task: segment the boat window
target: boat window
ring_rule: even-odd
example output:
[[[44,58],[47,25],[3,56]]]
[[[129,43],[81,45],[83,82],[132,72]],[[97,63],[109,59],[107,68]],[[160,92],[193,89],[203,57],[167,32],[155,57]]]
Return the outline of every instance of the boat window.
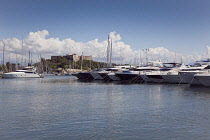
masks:
[[[149,62],[148,61],[147,66],[153,66],[153,63]]]
[[[134,69],[134,71],[142,71],[146,69],[144,69]]]
[[[34,73],[32,72],[24,72],[27,73]]]
[[[160,69],[160,71],[168,71],[170,69],[166,68],[162,68],[164,69]]]
[[[134,70],[135,72],[136,68],[131,68],[128,70]]]
[[[210,66],[208,66],[203,69],[210,69]]]
[[[180,67],[182,65],[178,63],[164,63],[164,66],[167,67],[172,67],[170,68],[175,67]]]
[[[129,71],[123,71],[123,73],[132,73]]]
[[[199,63],[195,63],[192,67],[194,66],[195,67],[201,66],[201,64]]]

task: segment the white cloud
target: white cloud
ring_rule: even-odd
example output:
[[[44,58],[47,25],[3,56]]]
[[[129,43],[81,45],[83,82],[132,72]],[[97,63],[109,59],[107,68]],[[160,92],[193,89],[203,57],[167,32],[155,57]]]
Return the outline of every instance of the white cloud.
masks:
[[[22,59],[22,53],[25,61],[27,61],[29,49],[33,54],[33,58],[37,60],[41,56],[46,58],[50,58],[50,56],[55,55],[63,55],[76,53],[81,56],[82,52],[86,55],[92,55],[95,60],[104,61],[106,60],[107,40],[101,42],[97,39],[85,43],[81,42],[77,42],[70,38],[62,40],[58,38],[46,38],[50,33],[46,30],[41,30],[43,31],[30,32],[28,36],[22,40],[15,38],[11,38],[2,40],[6,45],[6,49],[5,54],[7,54],[5,59],[7,61],[11,60],[15,61],[17,56],[19,63]],[[113,62],[118,63],[134,63],[134,62],[138,64],[140,61],[145,62],[146,60],[146,53],[148,60],[161,60],[167,62],[175,62],[173,61],[180,62],[181,58],[185,63],[189,63],[201,59],[201,56],[197,54],[195,55],[185,55],[173,52],[163,47],[152,48],[148,48],[150,51],[142,50],[142,49],[134,51],[129,45],[124,43],[121,39],[121,36],[115,32],[111,32],[109,35],[113,45]],[[207,46],[207,55],[204,57],[210,56],[210,47]],[[1,43],[0,46],[3,46],[3,43]],[[23,47],[21,46],[23,42]],[[2,49],[0,51],[2,54]],[[140,58],[141,55],[141,60]]]

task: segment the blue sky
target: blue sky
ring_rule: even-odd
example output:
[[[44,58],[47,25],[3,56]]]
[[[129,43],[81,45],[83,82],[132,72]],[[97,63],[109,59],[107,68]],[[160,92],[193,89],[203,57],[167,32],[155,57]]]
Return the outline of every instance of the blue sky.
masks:
[[[158,47],[164,47],[172,51],[185,54],[202,53],[206,51],[205,47],[210,45],[210,0],[0,0],[0,39],[11,38],[15,37],[20,39],[27,36],[29,32],[34,32],[46,29],[51,34],[47,37],[59,38],[62,39],[71,38],[76,41],[81,42],[87,42],[97,38],[102,41],[106,39],[108,34],[114,31],[120,34],[124,43],[130,45],[133,50],[137,50],[142,49]]]

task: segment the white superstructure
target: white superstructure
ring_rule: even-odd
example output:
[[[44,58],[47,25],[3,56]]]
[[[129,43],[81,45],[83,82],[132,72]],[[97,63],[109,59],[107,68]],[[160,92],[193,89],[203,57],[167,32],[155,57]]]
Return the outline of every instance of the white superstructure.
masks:
[[[15,72],[11,72],[5,73],[1,76],[4,78],[41,78],[41,75],[35,72],[36,71],[24,70],[16,70]]]
[[[181,79],[187,82],[188,84],[193,85],[202,85],[200,81],[198,79],[194,78],[195,73],[196,74],[199,74],[206,73],[210,68],[209,64],[208,66],[209,61],[205,63],[200,63],[200,65],[197,65],[190,67],[187,69],[179,72]]]

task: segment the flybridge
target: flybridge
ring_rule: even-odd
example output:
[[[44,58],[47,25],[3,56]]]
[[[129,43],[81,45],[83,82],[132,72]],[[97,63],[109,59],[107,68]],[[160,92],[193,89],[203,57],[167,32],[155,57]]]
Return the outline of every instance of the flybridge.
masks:
[[[208,58],[207,60],[203,60],[197,61],[192,65],[191,66],[191,67],[196,66],[209,65],[210,63],[210,59]]]
[[[203,60],[197,61],[195,62],[210,62],[210,59],[208,57],[207,60]]]

